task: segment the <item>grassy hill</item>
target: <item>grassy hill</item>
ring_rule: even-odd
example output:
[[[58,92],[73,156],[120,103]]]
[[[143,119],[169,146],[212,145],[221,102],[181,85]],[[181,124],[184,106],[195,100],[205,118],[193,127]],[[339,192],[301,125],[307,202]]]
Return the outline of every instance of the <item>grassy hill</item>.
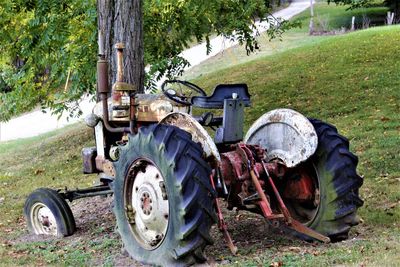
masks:
[[[364,222],[354,229],[349,240],[341,243],[314,246],[295,240],[277,235],[271,237],[274,241],[270,249],[256,244],[241,250],[239,256],[233,257],[220,241],[209,253],[215,259],[228,259],[233,266],[269,266],[272,262],[285,264],[289,266],[356,265],[400,265],[400,235],[399,231],[400,209],[400,26],[375,28],[344,35],[327,37],[315,44],[310,43],[278,54],[261,58],[205,75],[194,81],[202,87],[211,90],[218,83],[246,82],[249,86],[253,101],[252,107],[246,110],[246,128],[262,114],[272,109],[284,107],[295,109],[309,117],[319,118],[336,125],[342,134],[350,139],[352,149],[360,158],[358,171],[366,179],[360,193],[365,202],[359,213]],[[0,265],[31,264],[95,265],[115,263],[114,254],[120,250],[119,236],[112,234],[113,226],[95,226],[89,229],[88,238],[29,242],[17,242],[26,232],[22,218],[22,206],[27,194],[36,187],[60,187],[64,185],[85,186],[91,183],[94,178],[81,175],[80,149],[91,143],[92,133],[80,125],[69,128],[64,132],[59,131],[42,137],[0,144]],[[248,225],[247,229],[233,229],[233,238],[240,231],[253,231],[252,222],[244,220],[240,223]]]
[[[351,22],[353,15],[355,18],[355,25],[356,29],[361,29],[363,19],[368,18],[371,22],[371,26],[383,25],[388,9],[385,7],[374,7],[353,9],[349,10],[350,5],[343,5],[329,4],[325,2],[315,2],[314,11],[315,16],[314,21],[316,34],[311,36],[309,34],[310,11],[307,9],[294,17],[290,21],[296,21],[300,27],[296,27],[289,30],[283,34],[282,38],[276,38],[271,40],[266,31],[255,38],[259,44],[260,49],[248,56],[243,46],[237,45],[221,52],[215,56],[188,70],[184,75],[185,79],[194,79],[238,64],[242,64],[259,58],[284,52],[290,49],[301,47],[308,45],[316,45],[327,38],[329,34],[318,34],[318,32],[324,31],[335,31],[339,32],[343,29],[348,31],[351,27]]]

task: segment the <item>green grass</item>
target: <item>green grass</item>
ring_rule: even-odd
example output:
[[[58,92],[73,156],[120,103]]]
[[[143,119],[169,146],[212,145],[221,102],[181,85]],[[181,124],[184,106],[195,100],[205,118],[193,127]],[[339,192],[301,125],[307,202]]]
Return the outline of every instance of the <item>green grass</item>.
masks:
[[[4,230],[8,224],[9,220],[17,220],[17,218],[21,218],[24,198],[35,188],[53,186],[51,187],[62,188],[67,184],[71,187],[82,186],[87,186],[92,184],[93,177],[82,175],[82,162],[80,154],[82,148],[93,143],[91,131],[81,124],[77,124],[37,137],[0,143],[0,198],[5,198],[0,205],[0,214],[2,214],[0,221],[0,229]],[[4,232],[0,232],[0,237],[5,237]]]
[[[388,10],[388,8],[379,6],[375,7],[365,8],[349,9],[349,5],[337,5],[333,3],[329,4],[325,2],[316,2],[314,9],[314,21],[316,30],[321,30],[321,21],[323,22],[327,21],[328,30],[340,29],[343,27],[348,31],[351,27],[351,22],[353,15],[355,18],[355,28],[359,30],[362,26],[363,17],[369,18],[371,22],[370,27],[383,25],[385,23],[386,13]],[[301,22],[302,29],[307,31],[309,23],[310,17],[310,13],[309,9],[294,17]]]
[[[312,267],[317,266],[361,266],[364,264],[368,266],[396,266],[400,262],[400,258],[397,253],[399,247],[398,242],[400,237],[397,232],[395,237],[387,235],[384,236],[388,241],[376,243],[376,240],[363,240],[345,243],[340,243],[329,245],[329,247],[322,247],[305,250],[301,253],[294,253],[291,251],[281,251],[273,249],[270,251],[263,252],[256,257],[252,257],[245,260],[239,260],[235,263],[228,266],[273,266],[272,263],[281,264],[276,266],[282,266],[301,267],[308,266]],[[383,246],[385,253],[383,254],[377,253],[377,246]]]
[[[330,37],[325,35],[317,36],[308,36],[308,28],[310,17],[310,11],[308,9],[293,18],[293,20],[298,22],[301,28],[294,28],[283,34],[282,40],[278,39],[270,40],[266,32],[257,37],[260,48],[257,52],[247,55],[244,47],[238,45],[228,49],[207,60],[201,64],[192,68],[184,74],[184,79],[197,79],[204,75],[240,64],[246,63],[264,56],[275,55],[282,52],[307,45],[317,44]],[[315,26],[317,31],[320,27],[320,21],[328,20],[328,30],[332,30],[344,28],[349,29],[351,24],[351,17],[355,16],[357,25],[362,22],[363,14],[371,19],[371,25],[382,24],[388,8],[382,7],[376,7],[351,10],[347,10],[349,6],[338,6],[334,4],[329,5],[325,2],[317,2],[314,9],[315,17]]]
[[[113,244],[116,251],[120,248],[120,241],[114,233],[112,240],[105,238],[107,230],[102,227],[93,226],[94,236],[91,240],[90,233],[81,240],[70,240],[22,241],[14,241],[26,235],[27,229],[23,217],[23,204],[28,195],[35,189],[40,187],[61,188],[67,186],[71,188],[92,186],[97,177],[92,175],[82,175],[82,169],[81,148],[94,145],[93,131],[81,123],[77,123],[55,131],[36,137],[0,143],[0,199],[4,199],[0,203],[0,266],[7,266],[24,265],[28,266],[37,265],[43,265],[84,266],[93,262],[96,252],[106,258],[110,256],[109,247]],[[97,236],[101,236],[101,240],[96,242]]]
[[[291,48],[271,56],[266,56],[198,77],[195,82],[210,91],[218,83],[247,82],[254,102],[246,111],[245,129],[263,113],[275,108],[293,108],[307,116],[321,119],[336,125],[342,134],[350,139],[352,149],[359,157],[359,173],[365,177],[360,193],[365,202],[359,212],[364,222],[354,229],[351,236],[357,238],[334,244],[313,246],[281,237],[271,248],[254,247],[250,249],[241,249],[239,256],[231,256],[223,246],[216,248],[219,259],[230,259],[233,266],[268,266],[272,263],[281,263],[285,266],[330,266],[335,265],[358,266],[400,266],[400,233],[399,228],[400,214],[400,31],[400,26],[374,28],[345,35],[321,37],[318,42],[306,40],[296,48]],[[111,234],[112,224],[107,230],[95,225],[88,235],[93,238],[56,240],[20,243],[10,246],[7,240],[14,240],[26,234],[22,213],[23,204],[28,194],[37,187],[48,187],[61,188],[67,184],[71,187],[91,185],[95,177],[81,175],[81,147],[93,146],[92,131],[80,124],[42,136],[0,144],[0,199],[4,198],[0,203],[0,265],[54,265],[77,266],[95,264],[113,265],[114,255],[119,252],[120,242],[117,234]],[[289,250],[288,246],[307,247],[300,253]]]

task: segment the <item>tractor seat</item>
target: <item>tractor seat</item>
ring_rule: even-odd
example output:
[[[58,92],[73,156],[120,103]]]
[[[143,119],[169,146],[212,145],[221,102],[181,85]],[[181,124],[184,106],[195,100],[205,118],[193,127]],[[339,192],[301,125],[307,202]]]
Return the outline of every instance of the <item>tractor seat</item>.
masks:
[[[251,103],[247,85],[245,84],[219,84],[214,90],[211,96],[195,96],[191,98],[192,105],[196,107],[210,109],[222,109],[224,106],[224,99],[232,99],[234,93],[237,94],[237,99],[241,99],[246,107],[249,107]]]

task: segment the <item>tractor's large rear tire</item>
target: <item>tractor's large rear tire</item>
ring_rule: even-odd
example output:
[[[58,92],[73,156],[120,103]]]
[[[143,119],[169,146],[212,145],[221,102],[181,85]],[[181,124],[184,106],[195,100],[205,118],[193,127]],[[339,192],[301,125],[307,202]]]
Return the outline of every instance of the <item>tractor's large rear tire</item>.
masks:
[[[209,178],[211,170],[207,163],[202,159],[203,153],[200,145],[193,142],[189,133],[172,126],[162,125],[154,125],[147,127],[142,127],[135,136],[130,136],[127,144],[121,148],[120,159],[115,163],[116,177],[114,184],[114,212],[116,216],[117,224],[125,249],[133,258],[143,263],[155,265],[168,266],[188,265],[206,261],[203,252],[206,245],[212,244],[212,239],[209,234],[210,227],[216,220],[213,204],[214,191],[211,186]]]
[[[356,169],[358,162],[358,158],[349,151],[349,143],[346,138],[338,134],[337,129],[331,125],[315,119],[310,119],[318,135],[318,147],[315,153],[306,164],[311,167],[318,181],[319,195],[318,205],[315,206],[314,212],[311,220],[306,223],[307,226],[325,235],[330,237],[333,242],[347,238],[350,228],[359,223],[359,219],[356,213],[358,208],[363,205],[363,201],[359,198],[359,189],[364,180],[357,174]],[[300,205],[298,205],[297,214],[305,214],[307,206],[303,206],[303,210],[299,209]],[[311,212],[311,207],[307,212]]]

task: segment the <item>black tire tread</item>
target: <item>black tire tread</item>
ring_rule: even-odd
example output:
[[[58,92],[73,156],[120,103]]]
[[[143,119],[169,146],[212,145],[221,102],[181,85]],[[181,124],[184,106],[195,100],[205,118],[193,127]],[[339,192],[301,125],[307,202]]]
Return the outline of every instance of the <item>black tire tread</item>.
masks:
[[[349,151],[349,143],[348,139],[340,135],[335,127],[327,123],[314,119],[310,119],[318,135],[319,148],[323,146],[323,150],[318,149],[315,155],[313,156],[315,161],[322,157],[326,157],[325,162],[326,169],[332,176],[332,180],[328,183],[332,183],[336,194],[335,198],[328,200],[327,206],[335,210],[334,218],[329,218],[323,215],[322,219],[313,228],[318,231],[318,227],[323,224],[327,225],[331,224],[331,227],[325,227],[322,233],[328,236],[334,241],[341,240],[347,238],[350,227],[358,224],[359,220],[356,214],[358,208],[364,204],[358,194],[359,187],[363,184],[363,178],[358,175],[356,171],[358,160],[357,156]]]
[[[64,215],[64,217],[67,221],[67,227],[68,225],[67,234],[68,236],[73,234],[76,230],[76,224],[72,211],[64,198],[61,197],[59,193],[55,190],[51,189],[48,189],[47,192],[50,196],[51,195],[54,200],[58,202],[61,207],[62,205],[62,211]]]
[[[159,124],[141,128],[136,136],[130,136],[128,144],[121,149],[121,158],[126,157],[132,147],[144,142],[148,143],[152,142],[163,154],[169,164],[174,171],[174,181],[179,189],[181,198],[179,209],[181,212],[181,217],[182,225],[176,235],[176,239],[178,239],[178,246],[168,253],[175,259],[174,265],[188,265],[206,261],[202,251],[212,240],[209,234],[210,226],[215,222],[215,218],[208,215],[214,213],[213,200],[215,193],[210,184],[209,177],[211,170],[207,163],[203,159],[203,152],[200,145],[192,141],[190,134],[176,127]],[[163,262],[157,262],[153,257],[152,261],[145,263],[160,265],[171,264],[167,259]],[[116,169],[121,167],[116,162]]]

